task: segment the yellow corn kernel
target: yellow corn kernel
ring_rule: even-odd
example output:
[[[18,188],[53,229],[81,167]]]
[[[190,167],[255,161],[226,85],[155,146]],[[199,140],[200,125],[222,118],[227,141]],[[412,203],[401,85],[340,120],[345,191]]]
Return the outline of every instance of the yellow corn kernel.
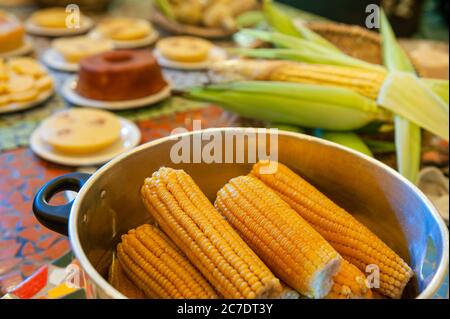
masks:
[[[391,298],[400,298],[404,288],[414,274],[408,264],[373,233],[350,214],[329,199],[313,186],[282,164],[278,162],[277,171],[273,174],[260,174],[261,168],[268,163],[259,162],[253,166],[251,175],[259,179],[275,191],[301,216],[307,221],[347,260],[364,272],[367,266],[373,264],[380,268],[380,292]]]
[[[332,278],[339,270],[341,258],[337,252],[314,229],[274,192],[260,181],[252,177],[246,176],[241,176],[231,180],[218,192],[215,204],[217,208],[248,244],[279,278],[303,295],[312,298],[321,298],[327,295],[333,283]]]
[[[199,298],[217,298],[218,296],[214,290],[210,285],[194,267],[158,228],[150,225],[142,225],[136,229],[128,232],[128,234],[122,236],[122,242],[118,245],[117,250],[118,258],[124,271],[133,283],[141,289],[148,298],[176,298],[180,299]]]
[[[145,298],[145,294],[127,278],[119,261],[114,257],[109,270],[108,281],[111,285],[124,295],[129,298],[134,299],[141,299]]]
[[[347,261],[343,260],[340,271],[333,277],[334,284],[330,292],[326,297],[328,299],[372,299],[372,294],[371,290],[367,285],[365,276],[358,268]]]
[[[147,178],[141,190],[142,198],[147,209],[164,231],[209,281],[224,298],[267,298],[277,291],[281,291],[281,286],[278,280],[267,267],[214,208],[189,175],[182,171],[164,167],[155,172],[151,178]]]
[[[308,84],[317,84],[335,86],[351,89],[371,99],[376,100],[381,87],[386,77],[387,73],[382,71],[367,70],[340,66],[323,65],[302,63],[285,63],[273,68],[269,76],[269,80],[273,81],[294,82]]]

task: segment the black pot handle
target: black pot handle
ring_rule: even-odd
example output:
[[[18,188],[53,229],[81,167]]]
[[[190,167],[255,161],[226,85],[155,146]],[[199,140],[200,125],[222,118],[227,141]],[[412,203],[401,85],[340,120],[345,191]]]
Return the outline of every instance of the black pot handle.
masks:
[[[60,176],[53,179],[42,186],[35,196],[33,202],[33,211],[36,217],[41,224],[50,229],[64,235],[68,235],[68,221],[73,201],[63,205],[55,206],[49,204],[50,199],[57,193],[63,191],[71,191],[78,192],[87,181],[91,175],[84,173],[72,173]]]

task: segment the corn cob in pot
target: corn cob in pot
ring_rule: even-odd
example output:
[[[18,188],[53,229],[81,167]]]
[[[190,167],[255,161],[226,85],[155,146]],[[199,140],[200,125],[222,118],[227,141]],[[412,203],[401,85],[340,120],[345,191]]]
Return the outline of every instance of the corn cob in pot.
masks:
[[[145,295],[141,289],[140,289],[129,280],[124,271],[120,263],[116,257],[114,257],[111,264],[109,271],[108,278],[108,282],[115,288],[128,298],[135,299],[141,299],[145,298]]]
[[[347,261],[343,260],[340,271],[333,277],[334,284],[330,292],[326,297],[328,299],[372,299],[372,291],[367,285],[365,276],[358,268]]]
[[[364,272],[367,266],[373,264],[380,268],[380,292],[391,298],[400,298],[404,288],[414,273],[407,263],[366,227],[359,222],[350,214],[330,200],[313,186],[282,164],[278,162],[277,171],[273,174],[260,174],[261,167],[268,164],[260,162],[253,166],[251,175],[259,179],[276,192],[301,216],[307,221],[347,260]]]
[[[252,177],[241,176],[231,180],[218,192],[215,205],[227,220],[279,278],[303,295],[312,298],[321,298],[327,295],[333,283],[332,278],[338,271],[341,263],[341,257],[308,223],[293,210],[274,192],[260,181]]]
[[[143,291],[148,298],[177,298],[181,299],[190,298],[218,298],[218,295],[206,280],[182,254],[176,246],[157,228],[151,225],[143,225],[122,236],[122,241],[117,247],[118,258],[123,269],[130,280]]]
[[[226,298],[267,298],[281,291],[281,286],[279,281],[253,251],[246,244],[216,210],[189,175],[183,171],[163,167],[150,178],[147,178],[141,190],[142,198],[147,209],[164,231],[186,255],[222,296]]]

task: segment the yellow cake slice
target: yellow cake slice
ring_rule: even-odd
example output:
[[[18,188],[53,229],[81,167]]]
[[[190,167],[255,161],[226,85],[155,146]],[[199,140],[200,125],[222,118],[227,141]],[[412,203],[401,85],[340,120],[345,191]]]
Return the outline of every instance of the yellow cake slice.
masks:
[[[117,116],[107,111],[81,108],[77,108],[57,113],[52,116],[43,123],[41,127],[41,136],[42,140],[52,146],[54,149],[63,153],[74,154],[83,154],[96,152],[110,146],[120,138],[121,125]]]

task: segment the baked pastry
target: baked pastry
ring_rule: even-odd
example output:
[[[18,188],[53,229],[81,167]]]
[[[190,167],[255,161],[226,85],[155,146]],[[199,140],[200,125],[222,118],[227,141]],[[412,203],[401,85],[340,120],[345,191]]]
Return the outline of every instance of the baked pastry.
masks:
[[[0,53],[11,51],[21,47],[23,45],[24,37],[24,29],[22,25],[18,19],[12,15],[0,10]]]
[[[21,102],[30,102],[35,100],[39,97],[40,93],[50,90],[53,86],[53,79],[47,72],[35,59],[27,57],[20,57],[11,59],[7,62],[0,59],[0,107],[10,103]]]
[[[117,116],[109,112],[101,110],[78,108],[60,112],[52,116],[43,123],[41,127],[40,134],[42,140],[50,145],[56,150],[64,153],[73,154],[83,154],[97,152],[111,145],[119,139],[121,126]]]
[[[116,18],[108,18],[103,20],[99,22],[95,30],[100,36],[106,38],[117,41],[129,41],[138,40],[146,37],[153,33],[154,31],[151,25],[147,20],[141,19],[122,17]]]
[[[67,62],[74,63],[78,63],[82,58],[99,53],[113,50],[113,44],[110,40],[106,39],[94,39],[84,36],[79,37],[63,38],[54,40],[51,46],[61,54]]]
[[[70,13],[67,13],[64,7],[55,7],[51,8],[48,8],[36,11],[31,15],[30,20],[32,23],[40,27],[46,28],[59,29],[63,29],[67,28],[66,23],[67,18]],[[82,24],[84,17],[80,12],[80,24]]]
[[[160,68],[152,54],[148,51],[138,51],[125,50],[121,51],[114,51],[102,53],[85,58],[80,61],[80,68],[76,90],[80,95],[94,100],[111,101],[129,100],[142,98],[156,93],[166,86],[167,84],[162,75]]]
[[[208,58],[212,45],[212,43],[206,40],[199,38],[188,36],[176,36],[162,39],[157,42],[156,47],[159,53],[164,57],[169,60],[180,62],[190,62],[192,63],[204,61]]]

